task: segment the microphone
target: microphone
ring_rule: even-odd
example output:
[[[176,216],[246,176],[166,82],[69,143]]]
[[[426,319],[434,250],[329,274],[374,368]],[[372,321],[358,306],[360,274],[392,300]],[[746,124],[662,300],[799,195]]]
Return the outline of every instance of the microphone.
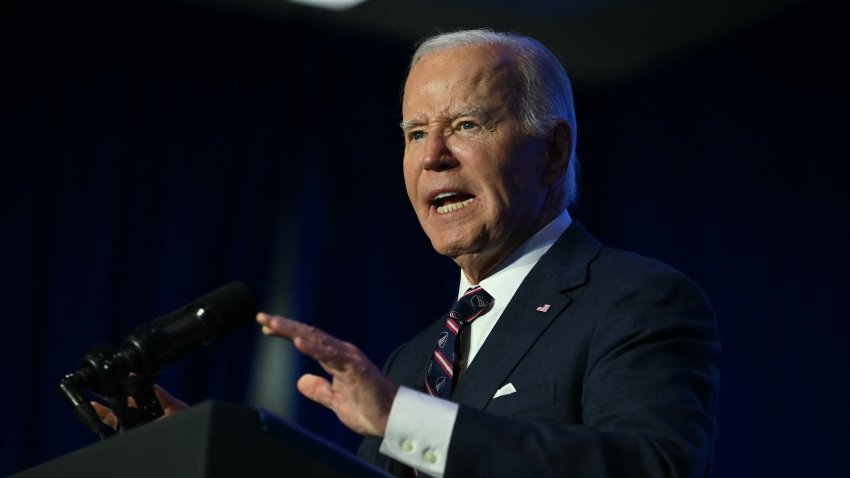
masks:
[[[60,391],[86,426],[103,439],[110,432],[102,427],[93,408],[83,396],[83,387],[87,389],[106,398],[119,420],[119,429],[126,429],[157,418],[164,413],[152,390],[153,377],[166,366],[182,358],[200,346],[210,344],[225,337],[238,328],[254,321],[258,308],[256,298],[248,286],[240,282],[232,282],[201,297],[182,307],[145,324],[136,327],[123,341],[121,347],[102,345],[90,349],[80,360],[77,372],[67,374],[60,383]],[[132,396],[138,405],[136,410],[126,406],[126,396]]]
[[[130,372],[147,375],[153,375],[169,364],[180,359],[200,345],[207,345],[228,335],[238,328],[254,321],[258,310],[256,298],[248,286],[240,282],[232,282],[206,295],[179,309],[138,327],[123,340],[123,348],[119,353],[128,363]]]

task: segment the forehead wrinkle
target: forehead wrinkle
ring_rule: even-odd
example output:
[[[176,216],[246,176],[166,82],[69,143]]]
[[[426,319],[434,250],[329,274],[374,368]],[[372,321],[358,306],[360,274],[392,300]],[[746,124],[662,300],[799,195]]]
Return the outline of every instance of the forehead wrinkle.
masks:
[[[453,77],[431,78],[419,84],[415,91],[409,89],[411,80],[414,76],[413,72],[408,76],[405,88],[405,104],[409,95],[432,99],[450,95],[453,91],[461,94],[451,99],[450,103],[436,111],[426,112],[415,112],[412,118],[404,119],[400,122],[400,126],[404,131],[431,123],[428,117],[432,115],[439,121],[450,121],[462,116],[471,116],[479,118],[490,118],[494,115],[501,115],[502,110],[506,109],[510,111],[515,109],[517,80],[512,57],[503,48],[483,47],[490,52],[490,60],[473,68],[460,71],[458,75]],[[424,57],[417,65],[426,71],[430,65],[426,65],[429,60],[443,63],[448,52],[439,52]],[[481,100],[489,107],[482,106]]]

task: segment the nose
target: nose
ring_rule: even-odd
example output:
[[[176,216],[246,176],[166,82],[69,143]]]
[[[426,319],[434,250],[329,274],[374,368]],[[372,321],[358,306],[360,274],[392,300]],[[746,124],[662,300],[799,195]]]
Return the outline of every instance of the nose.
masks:
[[[423,169],[431,171],[442,171],[456,167],[458,163],[449,146],[446,138],[442,132],[438,131],[432,131],[426,138],[426,144],[422,164]]]

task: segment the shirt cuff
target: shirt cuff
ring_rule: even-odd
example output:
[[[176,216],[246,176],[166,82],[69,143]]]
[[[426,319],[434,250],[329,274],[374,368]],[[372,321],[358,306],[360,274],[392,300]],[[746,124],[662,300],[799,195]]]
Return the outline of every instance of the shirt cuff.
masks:
[[[401,386],[393,402],[389,416],[385,434],[379,449],[381,453],[427,474],[437,477],[444,475],[449,443],[459,407],[458,404]]]

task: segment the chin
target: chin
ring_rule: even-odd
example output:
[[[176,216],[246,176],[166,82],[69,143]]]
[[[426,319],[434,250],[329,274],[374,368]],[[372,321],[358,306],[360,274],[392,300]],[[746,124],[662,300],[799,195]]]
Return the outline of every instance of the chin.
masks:
[[[434,250],[441,255],[449,257],[454,257],[459,254],[461,249],[459,248],[457,243],[440,237],[430,236],[431,240],[431,244]]]
[[[448,235],[451,237],[444,237],[432,237],[431,243],[433,248],[441,255],[451,258],[456,258],[460,256],[475,253],[478,248],[465,237],[467,236],[460,237],[453,235]]]
[[[453,248],[441,242],[433,241],[432,239],[431,243],[434,250],[440,255],[452,258],[456,257],[460,252],[455,248]]]

